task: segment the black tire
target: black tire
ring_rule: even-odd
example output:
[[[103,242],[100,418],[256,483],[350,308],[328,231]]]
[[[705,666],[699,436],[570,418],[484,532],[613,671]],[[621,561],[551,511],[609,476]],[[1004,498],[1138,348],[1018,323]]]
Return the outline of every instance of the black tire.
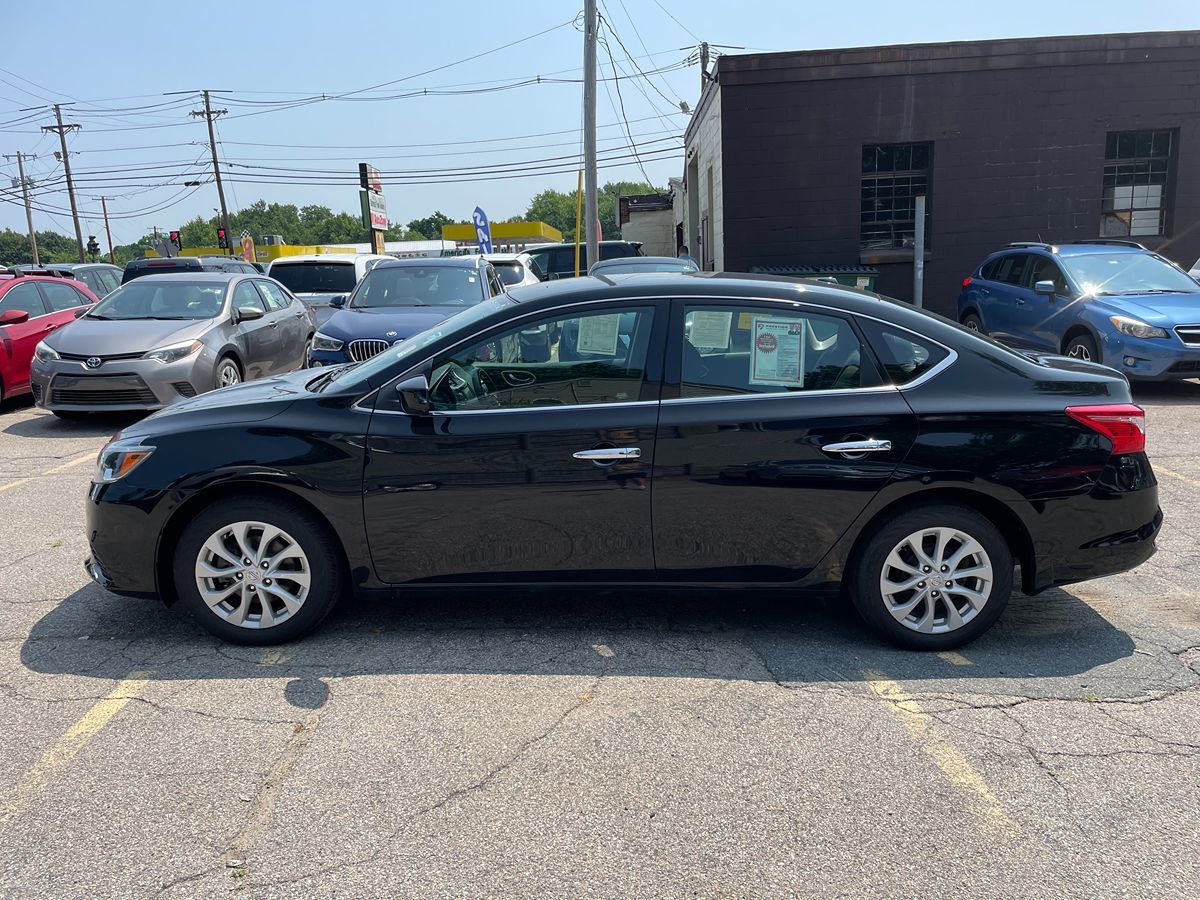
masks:
[[[181,605],[209,632],[231,643],[262,646],[295,640],[314,630],[331,611],[346,588],[347,580],[343,561],[337,551],[338,539],[330,527],[298,502],[283,497],[251,496],[218,501],[195,516],[182,533],[174,550],[172,569],[175,586]],[[213,611],[201,596],[196,577],[196,564],[206,541],[225,526],[247,521],[276,526],[292,538],[306,557],[310,581],[307,593],[298,609],[273,626],[253,628],[235,624]],[[261,623],[261,592],[258,600],[249,600],[250,618],[257,607]],[[239,607],[245,595],[238,590],[233,597]],[[288,580],[284,572],[276,579],[281,582]],[[275,600],[272,608],[279,608],[280,601]]]
[[[1080,334],[1071,338],[1064,349],[1064,355],[1071,357],[1094,362],[1101,362],[1100,355],[1095,340],[1088,334]]]
[[[987,334],[983,324],[982,320],[978,314],[972,312],[964,315],[961,323],[967,328],[971,330],[976,331],[981,334]]]
[[[81,411],[72,411],[52,410],[53,415],[63,421],[74,422],[82,421],[88,418],[92,414]]]
[[[238,381],[235,383],[243,383],[245,380],[245,374],[244,370],[236,358],[231,355],[227,354],[219,359],[213,372],[214,382],[214,389],[219,389],[224,386],[232,386],[222,384],[222,368],[230,364],[236,370]]]
[[[848,586],[852,602],[863,619],[891,642],[910,649],[934,651],[948,650],[970,642],[987,630],[999,618],[1010,598],[1013,580],[1013,558],[1006,540],[992,522],[973,509],[949,504],[936,504],[906,509],[879,524],[864,535],[849,568]],[[990,593],[974,615],[952,630],[925,634],[903,624],[890,613],[881,583],[889,555],[910,536],[922,529],[948,528],[960,531],[980,544],[992,569]],[[934,623],[940,618],[944,627],[949,616],[945,606],[948,598],[939,590],[939,598],[933,600]],[[929,599],[918,602],[911,616],[922,618],[923,605]],[[947,541],[944,558],[950,558],[958,545]],[[981,588],[982,582],[967,577],[965,587]],[[901,571],[888,566],[889,573],[897,576]],[[956,612],[965,597],[954,600]],[[899,596],[901,600],[917,595],[915,589],[912,594]]]

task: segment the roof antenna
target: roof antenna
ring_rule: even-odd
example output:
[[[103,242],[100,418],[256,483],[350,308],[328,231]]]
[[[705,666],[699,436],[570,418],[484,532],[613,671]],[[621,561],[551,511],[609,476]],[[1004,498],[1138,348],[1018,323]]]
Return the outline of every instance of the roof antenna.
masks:
[[[1045,243],[1042,238],[1042,237],[1039,231],[1038,236],[1038,242],[1041,243]]]

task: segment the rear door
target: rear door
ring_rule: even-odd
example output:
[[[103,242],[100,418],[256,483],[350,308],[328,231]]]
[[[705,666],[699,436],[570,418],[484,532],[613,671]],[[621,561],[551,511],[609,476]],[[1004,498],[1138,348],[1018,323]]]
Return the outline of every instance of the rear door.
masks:
[[[916,437],[916,418],[901,395],[885,383],[860,330],[848,316],[825,308],[757,301],[680,301],[673,306],[654,468],[654,546],[659,579],[668,582],[792,582],[807,576],[890,477]]]
[[[428,366],[432,412],[427,416],[412,416],[396,408],[394,386],[385,386],[371,420],[363,495],[367,535],[377,575],[385,582],[490,582],[501,572],[510,580],[536,582],[621,582],[654,580],[650,469],[653,460],[662,342],[668,305],[662,301],[610,302],[583,306],[569,313],[546,311],[497,328],[435,357]],[[521,351],[520,331],[539,326],[560,336],[550,348],[549,359],[525,360]]]
[[[278,330],[278,355],[272,362],[272,372],[290,371],[302,365],[305,358],[309,328],[307,316],[301,304],[285,294],[279,286],[263,278],[257,278],[254,283],[262,295],[268,309],[268,319],[275,323],[270,326]]]
[[[47,308],[35,282],[24,281],[11,285],[0,297],[0,313],[18,309],[28,313],[29,319],[23,323],[0,326],[0,366],[2,370],[5,395],[26,389],[30,381],[30,365],[36,345],[57,327]]]
[[[1028,346],[1029,337],[1021,330],[1026,321],[1022,308],[1027,305],[1033,292],[1026,285],[1026,277],[1035,259],[1030,253],[1015,253],[1006,257],[998,269],[992,292],[992,307],[1001,326],[991,331],[992,336],[1013,346]]]

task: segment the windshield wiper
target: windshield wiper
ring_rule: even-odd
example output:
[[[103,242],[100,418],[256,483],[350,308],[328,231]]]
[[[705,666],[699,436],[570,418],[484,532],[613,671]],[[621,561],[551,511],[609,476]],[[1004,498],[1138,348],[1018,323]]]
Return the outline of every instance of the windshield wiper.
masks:
[[[1149,289],[1137,292],[1129,292],[1132,293],[1155,294],[1186,294],[1200,291],[1200,286],[1198,286],[1198,291],[1194,291],[1177,289]]]
[[[111,320],[110,317],[101,314],[89,313],[84,316],[90,318],[102,320]]]

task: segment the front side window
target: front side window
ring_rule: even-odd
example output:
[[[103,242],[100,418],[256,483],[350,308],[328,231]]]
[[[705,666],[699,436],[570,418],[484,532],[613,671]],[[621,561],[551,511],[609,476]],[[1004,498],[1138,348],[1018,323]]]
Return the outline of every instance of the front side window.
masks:
[[[423,306],[465,306],[477,304],[485,299],[481,272],[472,267],[414,265],[410,266],[378,266],[366,275],[355,290],[348,305],[354,308],[418,307]]]
[[[490,409],[513,409],[638,401],[640,396],[653,317],[651,308],[596,311],[526,323],[449,353],[433,362],[430,380],[430,398],[434,409],[444,411]]]
[[[50,306],[53,311],[65,311],[91,302],[85,295],[68,284],[60,282],[43,282],[41,287]]]
[[[12,310],[26,311],[31,319],[46,314],[46,310],[36,284],[32,283],[14,285],[0,297],[0,313]]]
[[[862,155],[861,204],[860,210],[860,249],[912,248],[914,244],[915,198],[919,195],[928,195],[932,144],[927,143],[907,144],[864,145]],[[926,213],[926,237],[929,231],[929,217]]]
[[[1107,134],[1103,180],[1101,237],[1116,237],[1165,234],[1169,169],[1175,134],[1169,130],[1145,130],[1141,131],[1111,132]]]
[[[855,330],[846,319],[806,312],[734,305],[688,305],[685,310],[680,397],[694,398],[860,388],[879,384],[878,375]]]
[[[1048,257],[1035,256],[1029,277],[1028,286],[1032,289],[1039,281],[1052,281],[1055,286],[1055,293],[1061,295],[1068,295],[1070,291],[1067,281],[1057,263]]]

